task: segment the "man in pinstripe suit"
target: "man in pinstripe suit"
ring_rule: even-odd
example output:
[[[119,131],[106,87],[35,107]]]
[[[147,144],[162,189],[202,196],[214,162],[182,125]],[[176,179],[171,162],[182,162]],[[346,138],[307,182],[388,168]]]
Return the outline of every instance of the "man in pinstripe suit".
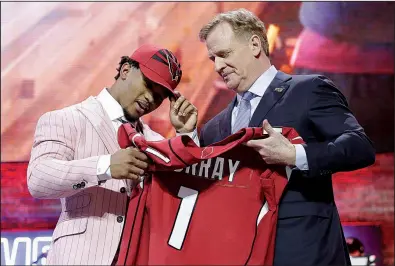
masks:
[[[149,163],[147,156],[135,149],[121,149],[117,143],[116,132],[122,123],[129,122],[149,140],[164,139],[161,135],[153,131],[141,121],[140,117],[154,110],[169,96],[170,102],[170,120],[178,134],[188,134],[198,143],[196,131],[197,110],[190,102],[174,91],[180,81],[182,73],[177,58],[168,50],[149,45],[144,45],[135,51],[131,57],[125,56],[121,58],[115,83],[109,88],[104,88],[97,97],[91,97],[81,103],[45,114],[39,119],[36,129],[27,176],[28,189],[33,197],[43,199],[60,198],[62,209],[58,223],[55,229],[47,263],[51,265],[111,265],[115,260],[124,224],[127,205],[127,199],[131,186],[137,183]]]

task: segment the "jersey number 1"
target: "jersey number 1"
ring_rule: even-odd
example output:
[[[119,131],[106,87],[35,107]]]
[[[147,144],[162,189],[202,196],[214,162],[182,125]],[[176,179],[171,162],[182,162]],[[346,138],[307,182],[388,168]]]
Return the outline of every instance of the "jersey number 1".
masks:
[[[196,190],[181,186],[178,193],[178,197],[182,198],[177,214],[170,236],[168,243],[171,246],[179,250],[181,250],[188,228],[196,203],[198,195],[198,191]]]

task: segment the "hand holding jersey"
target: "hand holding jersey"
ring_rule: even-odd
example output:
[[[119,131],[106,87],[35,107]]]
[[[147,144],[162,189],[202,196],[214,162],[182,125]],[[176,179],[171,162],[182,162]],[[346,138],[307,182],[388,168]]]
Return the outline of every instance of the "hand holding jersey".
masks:
[[[148,167],[150,161],[148,157],[143,153],[135,148],[123,149],[119,150],[112,155],[110,159],[110,169],[112,178],[117,179],[124,179],[139,180],[141,175],[143,175],[145,171]]]
[[[198,147],[188,136],[180,136],[167,140],[150,142],[128,125],[123,125],[119,131],[118,138],[119,145],[123,148],[131,146],[137,147],[155,162],[148,167],[152,178],[146,178],[142,185],[134,188],[129,205],[127,218],[121,243],[118,265],[188,264],[207,264],[272,265],[274,254],[274,243],[278,213],[278,204],[288,180],[285,166],[268,166],[261,162],[259,153],[241,144],[252,139],[267,138],[269,134],[263,134],[262,128],[247,128],[241,130],[222,141],[204,148]],[[282,134],[296,144],[303,142],[294,129],[288,128],[281,128]]]
[[[273,164],[291,166],[295,166],[296,156],[295,146],[286,138],[282,134],[275,131],[271,126],[267,120],[265,119],[262,126],[264,130],[268,133],[268,138],[257,140],[251,140],[246,143],[246,145],[253,148],[261,155],[263,160],[268,164]]]

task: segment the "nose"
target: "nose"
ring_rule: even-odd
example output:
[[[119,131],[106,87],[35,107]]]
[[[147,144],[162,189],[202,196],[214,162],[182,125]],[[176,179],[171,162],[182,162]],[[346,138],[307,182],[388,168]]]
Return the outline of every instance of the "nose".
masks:
[[[219,73],[226,67],[226,65],[223,60],[222,58],[216,57],[215,60],[215,71]]]

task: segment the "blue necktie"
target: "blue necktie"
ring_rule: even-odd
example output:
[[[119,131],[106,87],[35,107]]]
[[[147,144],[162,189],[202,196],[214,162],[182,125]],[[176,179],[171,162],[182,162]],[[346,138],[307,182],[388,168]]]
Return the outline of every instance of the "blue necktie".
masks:
[[[242,97],[242,98],[238,104],[239,105],[236,120],[233,127],[232,132],[232,134],[235,133],[241,129],[244,128],[248,127],[251,117],[251,105],[250,100],[257,96],[253,93],[248,91],[247,92],[246,91]]]

